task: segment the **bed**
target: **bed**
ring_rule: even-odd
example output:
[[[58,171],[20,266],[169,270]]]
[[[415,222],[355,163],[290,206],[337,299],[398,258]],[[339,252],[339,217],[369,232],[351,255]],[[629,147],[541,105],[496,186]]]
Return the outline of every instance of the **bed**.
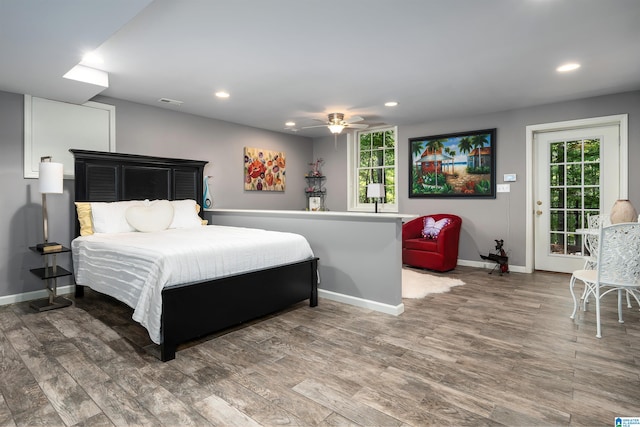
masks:
[[[145,325],[153,341],[160,345],[160,360],[167,361],[175,358],[177,345],[282,310],[307,299],[311,307],[317,306],[317,258],[304,252],[301,245],[300,254],[275,257],[260,265],[245,265],[224,270],[223,276],[211,278],[204,271],[202,278],[178,283],[156,284],[158,289],[157,306],[147,309],[158,311],[158,335]],[[172,203],[201,199],[203,192],[203,172],[206,161],[201,161],[79,150],[71,149],[75,159],[75,202],[113,202],[153,200],[166,200]],[[116,236],[103,236],[77,237],[72,243],[74,266],[81,265],[83,269],[76,279],[76,297],[82,297],[86,286],[114,297],[131,306],[135,304],[124,295],[110,295],[108,283],[104,286],[92,285],[91,280],[99,276],[103,281],[108,275],[103,272],[110,267],[104,264],[110,255],[87,256],[83,252],[109,247],[103,238],[112,239],[116,245],[110,249],[112,254],[120,253],[124,257],[131,257],[126,250],[132,250],[143,258],[150,257],[157,247],[166,246],[178,251],[179,243],[160,244],[152,241],[154,233],[131,232]],[[231,233],[237,241],[270,232],[263,230],[225,230],[229,227],[202,226],[201,230],[192,230],[189,236],[173,236],[175,242],[185,241],[196,242],[198,238],[195,234],[206,235],[201,244],[207,246],[220,235]],[[173,253],[165,259],[178,265],[197,264],[206,269],[206,261],[215,259],[195,253],[183,261],[177,261]],[[82,261],[81,256],[103,264],[94,267]],[[76,217],[76,236],[80,236],[81,223]],[[290,246],[297,243],[285,239],[284,246]],[[136,239],[146,241],[145,245],[137,246]],[[221,254],[225,254],[232,249],[226,246]],[[172,235],[174,230],[166,230],[166,236]],[[128,234],[134,241],[124,239]],[[145,273],[143,279],[151,277]],[[120,276],[120,281],[128,280]]]

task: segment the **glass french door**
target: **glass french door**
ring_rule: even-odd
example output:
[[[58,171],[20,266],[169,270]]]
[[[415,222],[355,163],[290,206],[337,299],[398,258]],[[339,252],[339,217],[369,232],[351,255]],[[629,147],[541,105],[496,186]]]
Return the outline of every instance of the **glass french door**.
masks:
[[[540,133],[536,135],[535,142],[536,146],[535,257],[535,268],[548,271],[569,272],[582,268],[585,252],[582,235],[575,231],[586,227],[588,215],[606,213],[618,197],[619,191],[619,168],[618,126],[599,127]]]

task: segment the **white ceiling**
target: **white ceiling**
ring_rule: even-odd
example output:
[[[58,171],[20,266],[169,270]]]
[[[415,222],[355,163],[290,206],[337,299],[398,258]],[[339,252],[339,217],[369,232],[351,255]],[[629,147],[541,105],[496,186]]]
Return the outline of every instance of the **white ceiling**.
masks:
[[[298,127],[317,124],[333,111],[362,116],[370,123],[411,124],[450,117],[477,114],[640,89],[640,0],[345,0],[338,2],[311,0],[55,0],[0,0],[0,90],[80,103],[98,94],[281,132],[287,119],[295,121]],[[110,73],[109,89],[63,79],[62,75],[78,63],[84,53],[94,49],[105,59],[100,68]],[[558,74],[554,68],[572,60],[583,65],[574,73]],[[327,128],[300,130],[298,134],[312,137],[329,135]],[[157,103],[160,97],[184,101],[180,107]],[[213,96],[219,90],[229,91],[231,97],[225,100]],[[390,99],[400,103],[393,108],[382,106]]]

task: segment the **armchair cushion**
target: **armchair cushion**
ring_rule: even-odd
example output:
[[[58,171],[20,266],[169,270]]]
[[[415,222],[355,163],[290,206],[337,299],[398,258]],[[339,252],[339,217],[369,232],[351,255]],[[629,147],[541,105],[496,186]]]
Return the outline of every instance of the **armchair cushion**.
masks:
[[[437,239],[438,236],[443,227],[449,224],[451,220],[448,218],[443,218],[437,221],[432,217],[428,216],[424,218],[424,227],[422,231],[422,236],[429,239]]]

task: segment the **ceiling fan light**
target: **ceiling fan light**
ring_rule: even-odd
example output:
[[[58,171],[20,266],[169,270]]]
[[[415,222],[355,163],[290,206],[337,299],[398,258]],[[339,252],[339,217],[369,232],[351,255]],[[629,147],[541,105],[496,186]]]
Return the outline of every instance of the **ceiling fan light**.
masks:
[[[340,134],[344,128],[345,127],[344,125],[336,124],[330,124],[332,125],[328,125],[328,127],[331,133],[334,134]]]

